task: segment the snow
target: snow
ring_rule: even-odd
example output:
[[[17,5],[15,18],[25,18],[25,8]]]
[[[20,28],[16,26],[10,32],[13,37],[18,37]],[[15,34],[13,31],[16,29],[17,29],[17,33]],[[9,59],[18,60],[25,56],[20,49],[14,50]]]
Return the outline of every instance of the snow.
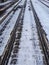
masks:
[[[40,65],[43,65],[43,62],[42,61],[44,61],[42,60],[42,55],[40,51],[40,47],[38,45],[36,45],[36,43],[34,43],[34,41],[38,41],[37,43],[39,44],[38,38],[33,36],[33,35],[37,36],[37,31],[36,30],[35,31],[33,30],[34,28],[36,29],[36,27],[33,27],[33,29],[32,28],[31,24],[32,24],[31,22],[36,22],[32,19],[33,18],[32,13],[30,13],[28,9],[30,8],[28,7],[28,3],[26,7],[25,16],[24,16],[23,30],[22,30],[22,35],[20,40],[20,46],[19,47],[20,47],[19,52],[18,52],[18,60],[17,60],[17,65],[32,65],[33,64],[33,65],[37,65],[37,62],[38,62],[38,65],[39,65],[40,62]],[[34,48],[34,44],[37,46]],[[35,40],[34,41],[32,39],[35,38]],[[36,33],[34,34],[34,32]],[[38,58],[40,58],[40,60]],[[29,1],[29,0],[28,0]],[[32,18],[31,18],[32,17]],[[31,18],[31,19],[30,18]],[[34,24],[34,23],[33,24]],[[37,39],[36,39],[37,38]]]
[[[14,57],[14,59],[18,59],[17,60],[15,65],[40,65],[38,64],[43,65],[43,53],[42,55],[41,50],[39,44],[38,36],[35,22],[32,10],[30,12],[29,9],[30,4],[29,6],[29,0],[27,0],[27,4],[25,13],[23,22],[23,26],[22,33],[20,41],[19,50],[17,54],[17,57]],[[13,52],[12,52],[10,57],[8,65],[13,65],[15,64],[10,64],[11,60],[12,60],[12,56]]]
[[[4,21],[4,18],[8,15],[11,10],[9,11],[10,10],[6,11],[6,13],[1,17],[0,18],[0,23],[3,19]]]
[[[14,9],[15,6],[17,7],[18,6],[20,5],[20,6],[23,5],[25,0],[24,1],[19,0],[16,4],[9,8],[8,10],[6,10],[5,14],[2,17],[0,17],[0,23],[2,21],[2,19],[4,19],[6,15],[7,16],[8,15],[8,17],[4,20],[4,22],[2,22],[2,24],[0,24],[0,31],[9,19],[10,17],[12,17],[14,11],[11,10]],[[10,14],[9,13],[10,11],[12,11]],[[21,2],[20,2],[21,1]],[[19,2],[20,2],[20,3]],[[19,3],[19,4],[18,3]],[[17,4],[18,4],[18,5]],[[21,4],[21,5],[20,4]],[[17,5],[17,6],[16,6]],[[8,14],[9,14],[9,15]]]
[[[32,0],[32,2],[34,6],[36,12],[39,18],[44,30],[45,30],[45,31],[47,35],[48,41],[49,39],[49,8],[44,5],[37,0]]]
[[[7,22],[7,20],[8,22],[11,17],[12,17],[13,13],[14,12],[11,12],[8,17],[4,20],[4,23],[3,21],[1,25],[0,23],[0,30],[4,27]]]
[[[12,8],[11,6],[10,8],[6,10],[5,14],[1,17],[0,18],[0,23],[9,13],[9,12],[13,11],[15,7],[16,7],[20,4],[24,5],[22,4],[25,2],[20,0],[17,2],[13,5],[12,4]]]
[[[9,19],[11,17],[10,21],[9,21],[10,23],[6,26],[5,30],[2,32],[2,35],[0,36],[0,56],[3,54],[3,51],[4,51],[5,47],[7,45],[7,43],[10,37],[10,35],[14,27],[15,24],[18,17],[18,16],[21,10],[21,9],[16,10],[16,12],[13,14],[13,12],[10,13],[9,16],[7,17],[2,24],[0,24],[0,31],[1,30]],[[9,12],[10,11],[15,8],[14,7],[16,7],[17,4],[19,5],[20,4],[19,2],[20,2],[20,0],[12,6],[14,6],[9,8],[8,10],[6,10],[6,14],[4,16],[0,18],[0,22]],[[21,2],[22,6],[25,3],[23,1]],[[24,0],[25,1],[25,0]],[[18,3],[19,3],[19,4]],[[13,15],[13,16],[12,15]],[[12,16],[12,17],[11,16]]]
[[[25,1],[26,0],[22,0],[19,5],[23,5]]]
[[[48,1],[44,0],[38,0],[40,1],[49,7],[49,1],[47,0]]]
[[[5,19],[5,15],[6,17],[9,13],[10,12],[12,11],[17,4],[17,3],[13,5],[13,6],[6,10],[6,12],[1,18],[0,16],[0,20],[1,22],[4,17]]]
[[[3,6],[8,4],[12,2],[10,1],[6,1],[8,2],[0,3],[0,6]]]
[[[47,0],[42,0],[44,1],[48,3],[49,3],[49,1]]]
[[[3,31],[1,37],[0,35],[0,39],[3,41],[0,43],[0,56],[1,56],[5,48],[5,46],[6,46],[8,41],[10,37],[10,35],[15,25],[17,19],[20,12],[20,8],[19,10],[17,10],[10,21],[10,22],[7,26],[5,30]]]

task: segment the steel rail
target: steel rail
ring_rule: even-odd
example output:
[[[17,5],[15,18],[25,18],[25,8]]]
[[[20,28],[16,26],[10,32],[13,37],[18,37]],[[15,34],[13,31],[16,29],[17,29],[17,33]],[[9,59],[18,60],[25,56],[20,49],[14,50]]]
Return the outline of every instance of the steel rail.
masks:
[[[44,31],[40,22],[39,17],[38,17],[33,5],[31,0],[30,1],[31,5],[34,16],[34,18],[35,20],[38,33],[40,42],[41,42],[41,44],[44,54],[47,65],[49,65],[49,43],[46,37],[46,35]]]
[[[7,65],[13,47],[13,44],[15,40],[15,34],[16,34],[16,31],[18,27],[18,25],[20,23],[20,19],[22,19],[23,20],[23,18],[20,17],[24,17],[24,14],[22,15],[22,12],[24,13],[25,10],[25,7],[26,7],[26,0],[23,7],[22,8],[19,15],[15,25],[11,33],[10,37],[6,46],[6,48],[4,50],[3,54],[2,55],[0,60],[0,65]],[[22,16],[21,15],[22,15]],[[21,23],[22,24],[22,23]]]
[[[21,1],[17,2],[15,5],[14,3],[14,7],[6,14],[0,18],[0,25],[6,18],[14,9]]]

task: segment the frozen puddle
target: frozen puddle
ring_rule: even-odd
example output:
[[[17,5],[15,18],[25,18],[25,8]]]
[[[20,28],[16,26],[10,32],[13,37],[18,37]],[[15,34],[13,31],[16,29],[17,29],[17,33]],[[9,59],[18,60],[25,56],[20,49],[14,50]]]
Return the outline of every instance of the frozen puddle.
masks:
[[[43,57],[42,57],[43,55],[41,54],[41,51],[39,46],[39,40],[38,41],[37,30],[36,29],[35,23],[34,20],[32,19],[33,18],[33,15],[32,14],[33,14],[32,11],[29,11],[29,7],[28,7],[29,3],[28,2],[26,7],[25,16],[24,16],[23,30],[22,30],[22,35],[20,40],[20,46],[19,47],[20,47],[19,52],[18,52],[17,65],[39,65],[40,64],[40,65],[43,65]],[[32,13],[32,14],[31,13]],[[33,27],[32,27],[33,26]]]

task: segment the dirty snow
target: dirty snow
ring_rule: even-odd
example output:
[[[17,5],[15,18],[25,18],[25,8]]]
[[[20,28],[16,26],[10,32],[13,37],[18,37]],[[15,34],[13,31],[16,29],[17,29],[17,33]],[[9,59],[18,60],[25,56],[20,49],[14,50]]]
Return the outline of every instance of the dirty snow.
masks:
[[[11,17],[12,17],[13,13],[12,11],[8,16],[4,21],[4,23],[3,21],[1,25],[0,23],[0,31],[2,29],[7,22],[7,20],[8,22]]]
[[[13,7],[8,8],[2,17],[0,17],[0,21],[2,21],[3,18],[4,20],[5,16],[6,16],[10,13],[9,12],[13,11],[16,6],[17,8],[17,4],[21,2],[19,1],[13,5],[11,6]]]
[[[18,54],[18,59],[17,57],[13,57],[16,59],[17,58],[16,64],[14,65],[40,65],[38,64],[43,65],[43,54],[41,53],[41,49],[40,49],[38,37],[37,32],[36,25],[34,19],[34,18],[32,10],[29,11],[29,0],[27,0],[27,4],[25,13],[23,23],[22,35],[20,41],[19,49]],[[10,63],[12,59],[12,57],[11,55],[8,65],[13,65],[15,64],[10,64]],[[12,55],[12,53],[10,54]]]
[[[3,31],[1,36],[0,37],[0,41],[2,41],[0,44],[0,56],[1,56],[3,52],[8,41],[10,37],[10,35],[13,29],[17,19],[19,14],[21,10],[20,8],[19,10],[17,10],[10,21],[10,22],[7,26],[5,30]]]
[[[32,19],[33,17],[31,12],[29,12],[28,8],[29,10],[28,3],[27,3],[26,12],[25,12],[25,16],[24,16],[23,30],[22,30],[22,35],[20,40],[20,46],[19,47],[20,47],[19,52],[18,53],[17,65],[39,65],[40,64],[40,65],[43,65],[43,58],[42,57],[41,51],[39,46],[39,41],[37,36],[36,26],[35,27],[32,25],[32,23],[34,24],[35,21]],[[33,22],[31,23],[31,22]],[[28,0],[29,1],[29,0]],[[32,18],[31,17],[32,17]],[[31,25],[32,25],[32,26]],[[33,26],[33,27],[32,27]],[[35,30],[34,29],[35,29]],[[35,37],[36,36],[36,37]],[[40,59],[39,59],[40,58]]]

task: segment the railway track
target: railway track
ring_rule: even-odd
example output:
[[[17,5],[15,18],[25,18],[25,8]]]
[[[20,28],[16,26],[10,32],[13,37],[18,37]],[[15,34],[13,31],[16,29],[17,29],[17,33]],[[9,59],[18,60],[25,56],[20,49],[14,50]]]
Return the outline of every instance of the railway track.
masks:
[[[46,34],[43,29],[39,19],[33,6],[32,1],[30,1],[31,3],[32,8],[34,15],[35,20],[38,32],[39,38],[40,41],[42,46],[43,52],[44,53],[47,65],[49,65],[49,43],[46,37]]]
[[[14,25],[15,25],[16,20],[17,20],[18,16],[21,10],[21,8],[23,7],[23,4],[24,2],[21,2],[21,5],[20,6],[21,8],[19,8],[18,10],[15,10],[13,13],[10,14],[10,16],[8,16],[8,18],[5,21],[2,22],[2,24],[0,25],[0,48],[2,46],[2,43],[5,43],[3,45],[6,44],[7,42],[4,42],[4,36],[6,40],[8,40],[6,39],[7,35],[10,35]],[[17,19],[13,20],[14,19],[14,17]],[[12,27],[11,24],[13,25]],[[9,31],[10,29],[11,31]],[[21,6],[22,5],[22,7]],[[6,34],[6,33],[8,33]],[[17,7],[16,8],[17,8]],[[18,12],[19,12],[19,13]],[[8,29],[8,30],[7,30]],[[1,54],[0,54],[1,55]]]
[[[12,30],[15,24],[15,22],[16,22],[17,18],[20,13],[21,9],[22,8],[21,5],[20,6],[21,8],[18,9],[18,10],[15,9],[16,10],[10,13],[9,16],[2,22],[2,24],[0,24],[0,48],[2,47],[2,49],[0,49],[0,52],[2,52],[0,53],[0,57],[2,54],[7,43],[8,43],[8,40],[10,38],[10,35]],[[13,20],[14,19],[14,17],[16,17],[16,19],[15,20]],[[22,2],[22,6],[23,6],[23,2]],[[11,23],[13,26],[11,26]],[[10,32],[9,30],[11,30]],[[17,8],[17,7],[14,7]],[[7,39],[5,40],[5,39]],[[2,46],[2,45],[4,45]],[[19,13],[18,12],[19,12]],[[16,15],[16,16],[15,16]],[[14,22],[14,23],[13,22]],[[8,30],[7,30],[8,29]],[[5,40],[5,41],[4,40]],[[7,41],[6,40],[7,40]],[[1,50],[2,50],[2,51]]]
[[[2,55],[1,57],[0,55],[0,65],[4,65],[2,64],[6,65],[8,62],[9,57],[11,53],[13,45],[15,39],[15,35],[18,28],[19,32],[21,30],[23,22],[22,20],[23,20],[24,13],[26,5],[26,0],[21,10],[16,23],[11,33],[10,38],[8,41],[8,42],[5,49],[4,50],[4,51]],[[20,34],[18,33],[19,34],[18,36],[18,38]],[[20,32],[20,33],[21,33],[22,32]],[[11,46],[11,44],[12,44],[12,45]]]
[[[45,1],[46,2],[39,0],[38,1],[40,2],[44,5],[49,8],[49,3]]]
[[[15,6],[4,17],[2,17],[1,21],[0,21],[1,24],[0,24],[0,35],[2,35],[2,33],[5,29],[7,25],[9,24],[11,18],[13,17],[14,14],[17,9],[20,8],[21,9],[23,5],[19,5],[21,2],[20,0],[18,3],[15,4]],[[14,8],[15,7],[15,8]]]
[[[0,4],[0,15],[1,13],[2,12],[8,8],[8,6],[9,8],[11,4],[9,4],[13,2],[10,1],[3,3]]]
[[[3,21],[0,25],[1,28],[0,28],[0,36],[5,29],[6,27],[10,21],[11,18],[13,17],[15,11],[12,10],[12,11],[9,12],[7,15],[7,16],[5,15],[5,17],[2,19]],[[17,8],[17,5],[16,8]],[[5,19],[5,18],[7,18]],[[9,19],[7,20],[7,19]],[[20,5],[21,6],[21,5]],[[13,12],[12,12],[13,11]],[[3,19],[4,19],[4,20]]]
[[[41,51],[39,46],[39,40],[38,41],[37,30],[36,30],[36,25],[35,24],[34,18],[33,19],[31,18],[31,20],[30,20],[30,16],[32,16],[33,17],[31,9],[30,9],[30,5],[28,5],[29,3],[27,3],[27,5],[26,5],[26,10],[25,10],[24,19],[23,19],[23,26],[22,26],[23,27],[21,33],[20,33],[20,31],[18,31],[16,32],[16,39],[15,39],[15,42],[14,41],[13,50],[12,49],[11,55],[9,60],[8,65],[15,65],[16,64],[16,65],[30,65],[31,64],[31,65],[34,64],[34,65],[37,65],[38,64],[39,65],[40,62],[40,65],[43,65],[43,58],[42,58],[43,57],[43,54],[41,54]],[[29,2],[29,0],[26,1]],[[26,16],[28,19],[26,19]],[[33,34],[33,37],[32,37],[32,34]],[[17,35],[19,35],[18,38]],[[26,13],[28,13],[26,14]],[[29,16],[29,15],[31,15]],[[39,59],[39,58],[41,58]],[[20,35],[21,34],[21,35]],[[36,55],[37,54],[37,55]],[[23,58],[22,58],[23,57]]]
[[[8,33],[7,34],[8,37],[10,35],[10,37],[8,39],[4,39],[7,40],[6,44],[1,47],[0,48],[4,47],[3,49],[4,49],[3,51],[1,49],[2,53],[0,52],[1,54],[0,54],[0,65],[32,65],[33,64],[33,65],[39,65],[40,64],[40,65],[49,65],[49,48],[48,48],[48,40],[47,41],[46,35],[42,27],[41,23],[40,23],[39,19],[35,10],[33,6],[32,0],[25,0],[23,1],[24,3],[23,3],[23,6],[17,10],[16,10],[16,8],[15,8],[15,11],[14,14],[13,14],[14,16],[12,16],[12,18],[10,18],[10,23],[9,24],[11,25],[6,27],[5,29],[1,29],[2,34],[4,34],[6,36],[5,34],[6,34],[5,31],[4,31],[5,29],[7,30],[8,29],[8,31],[7,31]],[[10,27],[11,26],[12,29],[9,29]],[[8,31],[11,31],[10,34],[9,33]],[[19,5],[21,5],[21,3]],[[16,15],[18,16],[16,17]],[[14,20],[14,19],[16,19]],[[14,22],[16,22],[14,23]],[[1,43],[1,41],[0,42]],[[40,48],[40,47],[42,47]],[[42,52],[44,52],[42,53]],[[19,13],[19,14],[18,14]],[[13,23],[13,24],[12,24]],[[8,27],[8,28],[7,27]],[[6,29],[7,28],[7,29]],[[5,33],[5,34],[4,33]],[[9,34],[9,35],[8,34]],[[6,37],[7,38],[7,37]],[[2,40],[3,41],[3,40]],[[2,45],[2,44],[1,45]],[[5,46],[5,47],[4,46]],[[44,58],[44,59],[43,59]],[[45,64],[44,63],[45,63]]]
[[[16,1],[6,1],[8,2],[1,3],[0,6],[0,13],[4,13],[2,12],[8,9],[8,8],[15,4],[15,2],[18,2]]]
[[[30,18],[30,16],[34,17],[32,15],[29,16],[29,14],[32,14],[32,11],[30,12],[30,5],[28,5],[29,3],[27,3],[27,5],[26,5],[26,10],[25,10],[24,18],[23,18],[23,26],[22,27],[24,27],[20,31],[18,30],[18,31],[16,31],[16,38],[13,46],[13,49],[11,53],[11,55],[9,60],[8,65],[30,65],[31,64],[32,65],[32,62],[33,64],[36,65],[36,63],[39,64],[41,62],[41,65],[43,64],[42,58],[41,57],[42,57],[42,53],[40,57],[40,52],[41,50],[38,50],[39,49],[41,48],[39,47],[39,40],[38,40],[37,31],[36,31],[36,27],[34,27],[35,25],[34,24],[35,23],[34,20],[31,23],[32,17],[31,20],[29,19]],[[37,55],[35,54],[37,50],[38,51]],[[28,19],[26,19],[26,15]],[[33,38],[32,38],[32,34],[33,34]],[[29,2],[29,0],[26,1]],[[38,55],[39,57],[37,58]],[[35,42],[35,40],[37,41]],[[37,47],[35,48],[35,46]],[[40,58],[40,60],[38,58]],[[35,60],[37,61],[35,62]],[[33,30],[33,33],[32,30]],[[37,39],[36,36],[37,36]],[[31,25],[33,25],[31,26]],[[35,29],[35,31],[34,30]],[[20,32],[22,32],[20,33]],[[20,34],[22,34],[20,35]],[[32,41],[32,40],[34,40]],[[27,43],[29,43],[27,44]],[[34,45],[32,46],[32,45]],[[39,48],[37,49],[37,48]],[[22,57],[24,57],[22,58]],[[26,14],[27,13],[27,14]],[[34,23],[33,23],[34,22]],[[22,24],[22,23],[21,23]],[[33,26],[33,27],[32,26]],[[20,27],[21,28],[21,27]],[[19,28],[18,28],[19,29]],[[29,33],[30,32],[30,33]],[[36,32],[36,33],[35,32]],[[35,33],[35,34],[34,33]],[[25,42],[26,41],[26,42]],[[32,54],[33,53],[33,54]],[[39,53],[39,54],[38,54]],[[33,57],[32,57],[33,56]],[[36,59],[35,58],[36,58]]]
[[[18,6],[18,5],[22,0],[19,1],[14,3],[10,6],[7,8],[9,9],[5,8],[6,12],[4,12],[5,14],[4,15],[0,17],[0,24],[7,18],[12,11],[14,11],[15,7],[17,10]],[[2,10],[1,12],[3,13]],[[4,11],[4,10],[3,9],[3,11]]]

